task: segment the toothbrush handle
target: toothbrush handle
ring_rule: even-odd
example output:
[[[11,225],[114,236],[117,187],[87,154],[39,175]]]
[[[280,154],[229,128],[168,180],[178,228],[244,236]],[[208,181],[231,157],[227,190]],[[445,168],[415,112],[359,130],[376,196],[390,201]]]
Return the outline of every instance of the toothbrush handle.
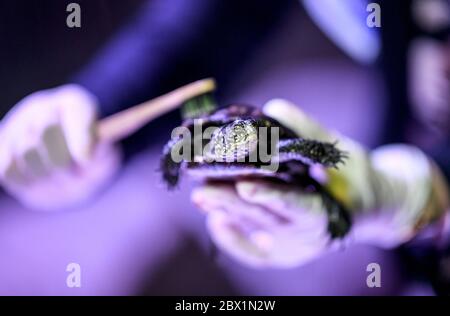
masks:
[[[112,115],[100,121],[96,128],[96,135],[98,140],[102,142],[107,142],[111,143],[119,141],[131,135],[154,119],[180,106],[185,102],[200,95],[214,91],[216,87],[214,79],[208,78],[191,83],[166,94],[127,109],[118,113]]]

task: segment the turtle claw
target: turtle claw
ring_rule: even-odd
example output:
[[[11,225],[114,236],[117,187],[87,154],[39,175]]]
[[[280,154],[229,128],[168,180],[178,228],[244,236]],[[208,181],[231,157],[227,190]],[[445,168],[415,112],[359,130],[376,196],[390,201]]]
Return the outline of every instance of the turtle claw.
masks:
[[[314,163],[318,163],[328,168],[337,168],[339,163],[344,163],[348,156],[347,153],[340,150],[335,146],[337,142],[331,143],[317,141],[298,138],[296,139],[280,140],[278,147],[280,155],[288,155],[290,158],[302,161],[310,164]]]

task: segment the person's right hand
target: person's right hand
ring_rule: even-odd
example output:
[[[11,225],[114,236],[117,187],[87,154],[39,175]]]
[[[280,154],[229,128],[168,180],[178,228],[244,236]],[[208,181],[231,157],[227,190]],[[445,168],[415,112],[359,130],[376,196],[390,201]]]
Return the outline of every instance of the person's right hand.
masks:
[[[95,97],[79,85],[66,85],[53,89],[41,91],[31,94],[15,105],[0,123],[0,183],[9,193],[29,208],[39,210],[56,210],[70,207],[89,198],[104,184],[111,178],[120,165],[120,157],[118,149],[108,144],[98,144],[95,139],[94,128],[97,116],[97,103]]]

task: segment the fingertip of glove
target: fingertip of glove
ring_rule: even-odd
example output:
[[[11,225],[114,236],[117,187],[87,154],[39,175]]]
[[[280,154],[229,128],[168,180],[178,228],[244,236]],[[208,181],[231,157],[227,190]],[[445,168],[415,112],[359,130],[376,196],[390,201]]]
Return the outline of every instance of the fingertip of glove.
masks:
[[[252,197],[256,195],[257,193],[261,188],[262,184],[254,182],[255,181],[240,181],[236,183],[236,190],[241,197]]]
[[[265,103],[263,107],[263,111],[265,114],[274,118],[281,117],[285,117],[285,114],[294,111],[300,111],[298,107],[291,102],[281,98],[275,98],[277,99],[272,99]]]
[[[202,188],[195,188],[191,193],[191,199],[193,203],[197,205],[201,205],[204,201],[204,189]]]

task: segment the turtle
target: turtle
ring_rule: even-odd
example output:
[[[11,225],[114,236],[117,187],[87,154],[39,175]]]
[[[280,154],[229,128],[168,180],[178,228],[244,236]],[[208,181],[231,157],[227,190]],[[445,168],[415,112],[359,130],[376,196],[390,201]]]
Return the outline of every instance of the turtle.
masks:
[[[349,231],[352,223],[349,210],[339,201],[320,183],[311,174],[311,166],[318,164],[326,168],[338,168],[348,157],[347,153],[337,148],[337,143],[323,142],[318,140],[302,138],[290,129],[274,119],[265,115],[259,108],[246,104],[236,103],[218,109],[209,98],[205,96],[204,100],[194,101],[190,105],[186,104],[181,127],[190,132],[188,136],[180,135],[172,138],[164,147],[160,164],[163,180],[170,190],[177,187],[181,174],[185,173],[189,176],[198,178],[208,181],[232,181],[245,178],[263,178],[269,181],[285,183],[296,186],[309,192],[314,192],[321,195],[328,218],[328,225],[327,229],[332,239],[343,239]],[[209,138],[202,138],[197,142],[201,150],[195,150],[194,146],[196,134],[192,135],[196,126],[201,126],[203,130],[210,128],[214,129]],[[191,152],[182,159],[174,160],[172,153],[178,151],[183,154],[187,147]],[[264,147],[271,161],[263,160],[257,153]],[[266,127],[267,137],[262,137],[258,131]],[[277,170],[269,168],[276,161]],[[275,130],[278,138],[274,141],[272,136]]]

